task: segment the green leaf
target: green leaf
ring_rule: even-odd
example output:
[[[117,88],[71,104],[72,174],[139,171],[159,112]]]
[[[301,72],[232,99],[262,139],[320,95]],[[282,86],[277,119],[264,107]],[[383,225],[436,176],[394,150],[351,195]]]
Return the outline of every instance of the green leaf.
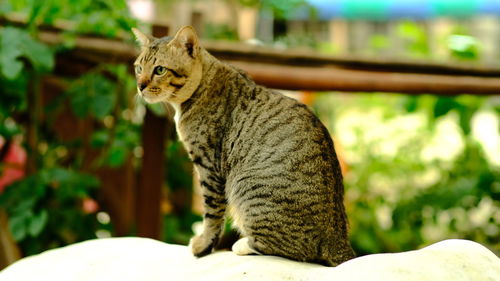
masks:
[[[27,197],[25,198],[24,198],[15,205],[12,209],[11,213],[17,214],[22,213],[28,212],[32,210],[35,206],[37,199],[38,198],[32,197]]]
[[[85,75],[79,80],[78,80],[72,84],[66,93],[69,97],[72,110],[75,115],[80,118],[85,118],[89,114],[89,110],[90,106],[88,100],[89,99],[86,93],[88,89],[85,84]]]
[[[471,121],[475,111],[474,109],[464,107],[460,107],[458,110],[459,114],[459,124],[462,130],[465,135],[469,135],[471,131]]]
[[[408,113],[412,113],[417,111],[416,110],[418,109],[418,102],[417,97],[413,96],[408,96],[404,101],[403,107]]]
[[[9,221],[9,229],[15,241],[19,241],[23,240],[26,236],[28,232],[28,222],[30,218],[33,214],[30,210],[26,212],[21,212],[10,216]]]
[[[46,210],[42,210],[41,212],[31,217],[29,221],[29,227],[28,231],[31,236],[36,237],[40,234],[47,224],[48,220],[48,213]]]
[[[449,50],[453,56],[459,59],[465,59],[474,60],[479,58],[479,43],[477,39],[471,36],[459,34],[453,34],[449,36],[447,41]]]
[[[6,27],[0,30],[0,62],[1,74],[8,79],[12,80],[16,78],[22,70],[23,66],[22,62],[19,59],[22,54],[20,47],[21,44],[20,39],[22,36],[22,31],[19,29],[11,27]]]
[[[456,102],[453,98],[445,97],[439,97],[434,107],[434,117],[437,118],[445,115],[450,111],[456,108],[457,108],[458,104]]]
[[[53,190],[57,199],[62,202],[72,202],[76,199],[82,198],[88,196],[91,189],[96,187],[99,185],[99,181],[93,176],[68,169],[58,168],[53,168],[51,169],[47,169],[43,171],[43,181],[54,187]]]
[[[91,137],[91,141],[90,141],[92,148],[99,148],[104,146],[108,140],[109,138],[109,134],[107,130],[101,130],[94,132]]]
[[[117,167],[122,165],[125,161],[128,154],[128,151],[126,147],[120,146],[113,146],[110,150],[106,161],[109,166],[113,167]]]
[[[18,28],[10,27],[4,27],[0,32],[0,62],[1,72],[4,77],[11,80],[17,78],[23,68],[23,64],[20,59],[24,57],[28,59],[37,71],[52,71],[54,64],[54,55],[48,47],[34,39],[27,31]]]
[[[26,237],[27,231],[24,220],[12,219],[9,222],[9,230],[11,233],[14,240],[18,242],[22,240]]]
[[[92,175],[83,173],[79,173],[78,176],[77,180],[80,184],[82,186],[87,190],[94,189],[92,188],[97,188],[100,184],[100,183],[99,179]]]
[[[5,209],[10,216],[25,212],[33,209],[36,203],[45,193],[45,186],[40,181],[36,175],[31,175],[10,185],[0,194],[0,206]]]
[[[67,93],[71,100],[71,105],[74,113],[80,118],[91,116],[101,119],[110,114],[114,106],[116,98],[115,95],[115,84],[100,74],[95,73],[91,73],[83,76],[78,80],[73,83]]]
[[[33,1],[28,19],[28,23],[31,25],[35,25],[36,23],[35,21],[36,19],[41,13],[42,12],[45,5],[44,5],[46,1]]]
[[[46,169],[41,171],[40,176],[41,180],[46,184],[48,184],[56,182],[60,183],[61,182],[66,182],[70,180],[71,178],[71,173],[69,170],[61,168],[53,168],[49,169]]]
[[[51,71],[54,66],[54,55],[50,49],[45,45],[37,41],[31,37],[27,34],[21,37],[22,40],[21,45],[23,53],[29,60],[33,65],[36,71],[43,72]]]
[[[91,108],[93,113],[95,117],[101,119],[110,114],[113,108],[115,99],[114,95],[106,94],[105,95],[103,91],[102,94],[96,95],[92,101]]]
[[[429,46],[426,33],[424,29],[416,23],[411,21],[404,21],[397,26],[397,34],[403,39],[406,46],[408,50],[410,55],[418,56],[422,56],[429,55],[430,51],[428,46]]]

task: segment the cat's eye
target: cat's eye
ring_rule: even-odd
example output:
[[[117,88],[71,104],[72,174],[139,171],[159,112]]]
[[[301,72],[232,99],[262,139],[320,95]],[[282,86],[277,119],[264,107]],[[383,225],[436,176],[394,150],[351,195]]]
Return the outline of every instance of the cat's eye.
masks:
[[[166,73],[167,69],[166,67],[160,66],[156,66],[154,70],[154,74],[157,75],[162,75]]]
[[[142,67],[139,65],[135,65],[135,71],[138,75],[139,74],[142,72]]]

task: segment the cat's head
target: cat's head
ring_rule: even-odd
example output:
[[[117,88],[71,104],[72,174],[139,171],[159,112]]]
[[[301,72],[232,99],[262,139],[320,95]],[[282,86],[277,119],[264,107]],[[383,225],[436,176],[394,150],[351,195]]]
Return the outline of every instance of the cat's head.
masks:
[[[174,37],[155,38],[145,34],[134,28],[132,30],[141,46],[141,51],[134,64],[138,90],[139,94],[149,103],[162,102],[166,102],[180,104],[188,99],[198,87],[201,80],[202,68],[201,54],[198,38],[194,29],[190,25],[180,29]]]

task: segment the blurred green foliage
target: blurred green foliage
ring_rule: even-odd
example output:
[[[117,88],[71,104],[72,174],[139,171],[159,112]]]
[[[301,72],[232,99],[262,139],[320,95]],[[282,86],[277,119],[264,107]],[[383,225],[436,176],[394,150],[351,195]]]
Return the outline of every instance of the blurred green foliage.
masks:
[[[9,228],[15,240],[19,242],[25,255],[30,255],[38,253],[49,248],[59,247],[73,243],[82,239],[95,237],[94,232],[99,226],[93,214],[82,212],[83,199],[95,196],[95,189],[100,184],[94,176],[69,169],[59,168],[45,168],[13,184],[0,196],[0,205],[9,213]]]
[[[168,243],[183,244],[188,244],[189,240],[193,235],[193,223],[203,220],[201,216],[193,211],[192,201],[193,197],[193,170],[191,162],[181,142],[179,141],[169,141],[166,151],[166,164],[167,170],[165,176],[165,180],[170,201],[171,209],[164,217],[163,224],[164,229],[162,239]]]
[[[359,254],[406,251],[421,247],[447,238],[460,238],[473,240],[500,250],[500,203],[500,167],[487,159],[498,159],[498,155],[489,155],[473,133],[472,126],[473,118],[482,112],[500,113],[500,106],[497,99],[463,95],[455,97],[433,96],[428,95],[418,96],[368,94],[347,97],[343,95],[322,96],[316,104],[320,117],[328,121],[331,133],[341,139],[349,131],[352,141],[340,149],[345,152],[348,171],[345,179],[348,213],[351,224],[351,239],[354,247]],[[403,21],[397,27],[396,35],[402,42],[407,56],[418,58],[432,58],[429,39],[423,27],[412,21]],[[456,27],[440,42],[452,58],[462,60],[478,60],[480,55],[480,47],[476,39],[468,34],[467,30],[462,27]],[[373,49],[380,51],[391,46],[390,38],[377,34],[371,41]],[[350,120],[350,125],[342,125],[351,112],[358,115],[357,120]],[[492,128],[493,135],[498,133],[499,128]],[[443,124],[457,129],[445,129]],[[448,143],[440,146],[435,143]]]
[[[34,151],[24,142],[31,159],[36,159],[34,172],[7,187],[0,196],[0,206],[6,210],[10,221],[9,226],[15,240],[19,242],[24,254],[28,255],[79,241],[96,237],[96,232],[101,229],[110,230],[110,225],[100,225],[96,216],[97,209],[86,209],[85,204],[95,202],[98,196],[97,189],[101,183],[90,173],[97,168],[104,166],[115,167],[123,165],[140,138],[140,126],[132,122],[128,113],[130,97],[135,91],[135,79],[129,72],[129,65],[99,65],[78,77],[67,78],[67,91],[46,103],[35,104],[36,109],[28,106],[28,91],[33,91],[35,96],[40,95],[40,78],[54,70],[55,54],[72,48],[75,34],[88,33],[111,37],[121,36],[130,32],[130,28],[137,22],[129,16],[125,0],[95,1],[39,1],[7,0],[0,3],[0,16],[15,12],[26,16],[27,22],[24,28],[6,25],[0,28],[0,136],[7,141],[26,135],[29,126],[34,126],[38,143]],[[54,130],[54,123],[58,115],[68,104],[76,118],[94,120],[96,129],[89,140],[90,147],[101,152],[87,172],[82,172],[84,157],[84,140],[77,138],[67,142],[58,139]],[[65,41],[59,46],[48,46],[37,40],[38,26],[54,24],[61,20],[70,20],[64,35]],[[0,172],[4,169],[0,163]]]
[[[457,33],[459,34],[454,34],[450,35],[447,39],[448,48],[452,57],[465,60],[476,60],[479,56],[480,53],[479,50],[480,47],[478,41],[473,37],[468,35]]]
[[[115,37],[122,33],[129,32],[130,28],[137,25],[137,21],[129,16],[126,0],[81,0],[77,1],[67,0],[47,0],[43,1],[23,0],[4,0],[0,5],[0,13],[18,12],[27,15],[29,28],[35,29],[40,25],[53,25],[58,20],[70,21],[72,26],[71,32],[82,33],[90,33],[94,35],[98,34],[108,37]]]
[[[470,239],[494,247],[499,247],[500,235],[499,219],[500,207],[500,167],[489,160],[499,156],[489,155],[471,130],[474,116],[482,112],[494,112],[499,110],[500,104],[484,97],[462,96],[451,98],[424,95],[419,97],[402,95],[364,94],[355,96],[323,94],[316,103],[315,108],[321,119],[326,121],[346,162],[347,172],[345,179],[346,191],[346,204],[351,226],[351,239],[354,247],[359,254],[412,250],[443,239],[454,238]]]
[[[293,11],[294,12],[300,7],[310,7],[306,0],[238,0],[242,5],[249,6],[258,7],[263,10],[268,10],[272,11],[275,17],[279,19],[286,19],[293,15]],[[315,13],[312,10],[311,13]]]
[[[388,50],[393,50],[393,45],[401,45],[404,50],[404,56],[416,58],[431,58],[435,55],[431,53],[431,40],[424,25],[414,21],[408,20],[404,20],[396,24],[395,33],[391,36],[384,34],[376,34],[372,36],[369,41],[368,47],[371,53],[378,54]],[[477,39],[470,35],[470,32],[464,26],[455,26],[449,33],[444,35],[444,38],[434,38],[433,40],[439,43],[448,52],[449,58],[460,60],[476,60],[480,59],[480,50],[481,46]]]
[[[404,40],[403,44],[404,44],[409,55],[417,57],[429,56],[430,52],[430,46],[428,37],[424,29],[416,23],[412,21],[402,21],[397,27],[397,35]]]
[[[0,32],[1,47],[0,51],[1,73],[5,79],[12,80],[18,77],[23,69],[23,63],[18,59],[22,58],[26,58],[32,67],[38,72],[46,72],[52,70],[54,63],[53,55],[50,49],[42,43],[40,43],[27,33],[24,30],[12,27],[5,27]]]
[[[238,41],[239,37],[236,30],[231,29],[228,25],[224,24],[207,23],[204,28],[204,37],[209,38],[215,40],[221,40]]]

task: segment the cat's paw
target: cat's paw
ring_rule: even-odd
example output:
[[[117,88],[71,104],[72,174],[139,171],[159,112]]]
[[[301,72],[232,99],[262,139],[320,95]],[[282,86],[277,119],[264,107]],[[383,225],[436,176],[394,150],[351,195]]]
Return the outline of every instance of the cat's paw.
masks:
[[[189,243],[189,247],[194,255],[198,257],[201,257],[210,254],[214,245],[214,244],[213,240],[206,239],[204,235],[197,235],[193,237],[192,237]]]
[[[259,254],[256,250],[251,247],[249,243],[249,238],[247,237],[245,237],[238,240],[238,241],[233,244],[232,249],[233,252],[238,255],[242,255]]]

